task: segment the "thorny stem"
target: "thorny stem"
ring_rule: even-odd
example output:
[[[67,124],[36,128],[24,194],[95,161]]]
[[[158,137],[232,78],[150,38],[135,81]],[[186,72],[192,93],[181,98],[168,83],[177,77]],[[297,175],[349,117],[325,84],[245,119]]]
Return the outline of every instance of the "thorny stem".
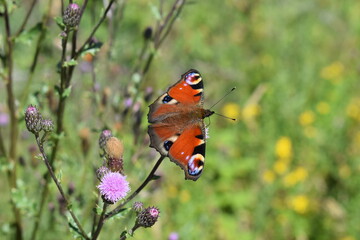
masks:
[[[89,238],[83,229],[79,221],[73,212],[71,208],[71,204],[67,198],[60,183],[55,175],[50,162],[49,161],[46,155],[43,147],[43,143],[40,139],[38,135],[37,134],[35,135],[36,141],[38,146],[45,163],[46,166],[48,170],[48,172],[56,185],[59,191],[67,206],[67,209],[72,217],[77,226],[78,229],[81,234],[85,239],[89,239]]]
[[[17,188],[16,179],[16,170],[17,166],[16,157],[16,152],[18,132],[18,120],[16,112],[15,98],[13,88],[13,79],[12,75],[13,69],[13,43],[11,38],[11,34],[10,25],[9,15],[6,2],[3,0],[2,3],[4,7],[4,12],[6,39],[6,44],[5,53],[6,59],[5,64],[5,68],[7,68],[7,76],[5,80],[6,89],[7,93],[7,104],[9,109],[10,115],[10,142],[8,158],[11,168],[9,168],[7,172],[10,188],[10,190]],[[21,213],[20,215],[20,211],[11,197],[11,204],[15,219],[16,239],[23,240]]]
[[[152,180],[156,171],[166,156],[165,155],[161,155],[160,158],[159,158],[151,171],[148,176],[140,186],[123,202],[117,207],[113,210],[107,213],[104,220],[108,219],[120,212],[121,209],[130,201],[139,194],[144,187]]]

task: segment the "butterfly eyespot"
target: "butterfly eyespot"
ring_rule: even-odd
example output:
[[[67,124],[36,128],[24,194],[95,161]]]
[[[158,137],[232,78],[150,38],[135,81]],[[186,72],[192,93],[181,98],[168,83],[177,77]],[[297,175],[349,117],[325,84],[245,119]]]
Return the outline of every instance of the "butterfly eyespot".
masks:
[[[164,96],[164,97],[162,101],[164,103],[169,103],[173,98],[168,95]]]
[[[165,141],[163,145],[166,151],[170,151],[169,150],[173,144],[173,142],[168,140],[166,141]]]
[[[204,163],[204,157],[200,154],[194,154],[190,159],[188,163],[188,171],[189,175],[195,176],[200,175],[203,169]]]

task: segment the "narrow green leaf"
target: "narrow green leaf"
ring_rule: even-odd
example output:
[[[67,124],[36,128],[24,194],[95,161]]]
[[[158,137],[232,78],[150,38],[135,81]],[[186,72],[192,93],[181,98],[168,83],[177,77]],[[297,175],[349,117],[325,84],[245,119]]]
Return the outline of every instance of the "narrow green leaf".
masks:
[[[62,97],[66,98],[69,97],[69,96],[71,92],[72,86],[70,85],[69,87],[65,89],[62,95]]]
[[[65,29],[65,23],[64,25],[62,17],[56,16],[58,17],[54,17],[54,19],[56,23],[62,31],[63,30]]]
[[[23,31],[19,36],[15,38],[15,42],[20,43],[26,44],[27,45],[31,45],[32,42],[36,36],[38,36],[42,29],[42,23],[40,22],[36,24],[33,27],[26,31]]]
[[[72,59],[68,61],[66,61],[63,63],[63,67],[65,67],[74,66],[78,64],[78,62],[76,60]]]

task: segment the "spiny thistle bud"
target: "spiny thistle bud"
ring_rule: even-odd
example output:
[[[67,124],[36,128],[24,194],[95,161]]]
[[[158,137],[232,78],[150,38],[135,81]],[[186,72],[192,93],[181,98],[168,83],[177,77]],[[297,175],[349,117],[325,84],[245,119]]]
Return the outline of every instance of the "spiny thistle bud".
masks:
[[[81,13],[81,9],[80,8],[77,4],[73,3],[66,8],[64,12],[63,19],[64,24],[68,27],[74,27],[78,25],[80,20]]]
[[[42,128],[45,132],[49,132],[53,131],[54,127],[53,123],[51,119],[43,119],[41,123],[42,127]]]
[[[39,133],[42,129],[42,117],[36,106],[29,105],[25,112],[25,121],[27,129],[31,132],[35,134]]]
[[[143,209],[143,203],[141,202],[134,202],[133,207],[132,207],[135,212],[140,213]]]
[[[106,174],[110,172],[110,171],[106,166],[102,166],[98,168],[96,172],[96,175],[99,180],[101,180]]]
[[[101,134],[100,133],[99,142],[99,147],[102,149],[104,149],[106,145],[107,140],[112,137],[112,135],[111,130],[103,130]]]
[[[155,224],[158,219],[160,212],[158,208],[154,207],[150,207],[146,208],[140,212],[137,218],[137,225],[146,228],[151,227]]]

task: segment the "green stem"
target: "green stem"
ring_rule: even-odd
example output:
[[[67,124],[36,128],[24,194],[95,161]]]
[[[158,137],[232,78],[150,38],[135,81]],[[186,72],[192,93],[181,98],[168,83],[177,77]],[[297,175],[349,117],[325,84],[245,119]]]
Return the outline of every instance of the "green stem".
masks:
[[[24,106],[26,102],[29,95],[29,93],[30,87],[32,83],[35,70],[37,65],[39,54],[41,50],[42,45],[45,39],[47,31],[47,26],[46,26],[49,20],[51,12],[52,0],[50,0],[48,4],[48,8],[47,12],[43,17],[43,19],[41,25],[41,32],[36,44],[35,54],[34,55],[32,63],[30,67],[28,78],[28,79],[24,88],[21,94],[22,98],[20,102],[20,106]]]
[[[4,0],[2,1],[4,8],[5,29],[6,35],[5,54],[6,58],[5,63],[5,69],[7,69],[7,78],[5,82],[7,94],[7,104],[9,109],[10,115],[10,137],[9,135],[10,142],[8,158],[11,168],[7,171],[10,186],[10,190],[18,188],[16,182],[17,178],[16,173],[17,166],[16,155],[18,132],[18,122],[17,111],[15,103],[16,100],[14,95],[13,84],[13,44],[11,35],[9,15],[6,2]],[[20,211],[17,207],[15,203],[11,197],[11,204],[15,219],[16,239],[23,240],[23,235],[21,215]]]
[[[85,239],[89,239],[89,238],[86,233],[83,229],[79,221],[73,212],[71,208],[72,205],[71,204],[66,196],[64,191],[54,172],[52,167],[46,155],[43,147],[43,143],[40,139],[38,135],[36,135],[36,141],[43,158],[46,166],[48,170],[48,172],[56,185],[59,191],[67,206],[67,209],[72,217],[77,226],[78,229],[81,234]]]

